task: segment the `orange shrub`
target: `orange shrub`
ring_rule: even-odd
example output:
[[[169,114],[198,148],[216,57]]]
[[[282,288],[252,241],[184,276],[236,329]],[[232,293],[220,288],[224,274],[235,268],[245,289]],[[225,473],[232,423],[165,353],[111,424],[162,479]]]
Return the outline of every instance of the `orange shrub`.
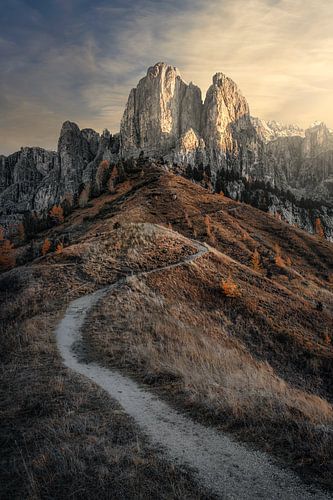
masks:
[[[325,234],[323,226],[321,221],[319,217],[315,219],[315,234],[321,238],[325,238]]]
[[[52,221],[57,224],[60,224],[64,222],[64,216],[62,207],[59,205],[54,205],[51,210],[50,209],[49,215]]]
[[[286,265],[289,267],[291,267],[292,263],[292,261],[290,257],[287,257],[286,260]]]
[[[45,239],[41,248],[41,252],[42,256],[46,255],[50,250],[51,246],[51,243],[49,239]]]
[[[217,241],[216,242],[216,237],[213,230],[210,216],[208,215],[206,215],[204,221],[207,235],[209,243],[213,246],[216,245]]]
[[[222,280],[220,284],[222,290],[224,295],[227,297],[239,297],[241,294],[240,290],[237,284],[232,280],[231,276],[229,276],[226,280]]]
[[[57,254],[61,254],[63,250],[64,247],[62,242],[59,242],[56,247],[56,252]]]
[[[210,238],[212,234],[211,219],[209,216],[210,215],[206,215],[204,220],[206,231],[207,236]]]
[[[280,255],[276,255],[275,260],[275,264],[278,265],[276,266],[281,268],[285,267],[285,263],[283,259]]]

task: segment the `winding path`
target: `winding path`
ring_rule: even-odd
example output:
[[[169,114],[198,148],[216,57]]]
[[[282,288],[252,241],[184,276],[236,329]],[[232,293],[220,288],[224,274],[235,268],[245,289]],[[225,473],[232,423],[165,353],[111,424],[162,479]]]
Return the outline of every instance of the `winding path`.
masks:
[[[62,320],[56,330],[57,344],[66,367],[90,379],[102,388],[113,398],[118,401],[128,415],[133,418],[153,444],[161,448],[166,458],[176,464],[183,464],[192,467],[197,480],[202,486],[223,499],[235,499],[239,500],[262,499],[302,500],[313,499],[319,500],[332,498],[329,494],[303,484],[296,475],[279,467],[264,453],[250,450],[217,430],[204,426],[181,414],[131,379],[114,370],[104,368],[95,363],[86,364],[80,361],[72,347],[81,341],[81,328],[90,309],[108,292],[124,283],[127,279],[123,279],[116,283],[71,302]],[[198,252],[179,262],[146,272],[137,273],[138,276],[189,264],[209,251],[207,247],[197,242],[193,242]]]

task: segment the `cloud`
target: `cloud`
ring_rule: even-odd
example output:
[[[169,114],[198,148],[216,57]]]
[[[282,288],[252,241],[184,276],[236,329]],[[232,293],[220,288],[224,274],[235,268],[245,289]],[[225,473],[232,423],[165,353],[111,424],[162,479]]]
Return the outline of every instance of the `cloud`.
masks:
[[[333,126],[333,4],[330,0],[194,0],[181,2],[169,0],[162,3],[152,0],[95,1],[77,0],[70,2],[55,0],[46,3],[37,1],[30,7],[28,1],[11,0],[16,10],[14,17],[7,8],[7,27],[0,37],[0,54],[2,65],[2,82],[0,88],[1,119],[0,126],[1,150],[6,153],[26,143],[55,147],[59,128],[65,119],[77,121],[81,127],[90,126],[100,130],[106,127],[117,132],[129,91],[145,73],[148,66],[162,60],[178,66],[186,81],[193,81],[206,91],[215,72],[222,71],[236,81],[249,101],[252,114],[265,118],[297,123],[306,126],[318,118]],[[30,23],[23,23],[25,14]]]

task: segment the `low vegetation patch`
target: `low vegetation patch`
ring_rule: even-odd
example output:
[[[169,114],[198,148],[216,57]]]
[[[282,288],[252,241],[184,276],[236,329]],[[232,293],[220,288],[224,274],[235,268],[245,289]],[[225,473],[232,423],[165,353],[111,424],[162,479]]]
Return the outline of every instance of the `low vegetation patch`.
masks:
[[[85,325],[84,338],[89,350],[88,358],[112,366],[117,366],[139,376],[146,382],[161,390],[164,395],[174,401],[176,396],[180,405],[192,410],[196,416],[235,433],[240,439],[249,441],[274,454],[305,476],[315,478],[323,484],[332,486],[330,473],[333,457],[333,410],[329,401],[304,388],[300,388],[296,377],[284,377],[280,370],[275,371],[268,361],[256,358],[244,341],[256,320],[244,319],[243,323],[238,321],[232,302],[225,302],[231,297],[240,302],[236,309],[250,307],[249,290],[243,284],[243,294],[230,276],[221,281],[223,294],[212,300],[212,288],[208,286],[211,270],[197,260],[192,271],[183,268],[165,272],[153,274],[147,278],[131,278],[123,287],[102,300]],[[204,282],[200,282],[200,276],[205,276]],[[272,327],[272,336],[277,335]]]

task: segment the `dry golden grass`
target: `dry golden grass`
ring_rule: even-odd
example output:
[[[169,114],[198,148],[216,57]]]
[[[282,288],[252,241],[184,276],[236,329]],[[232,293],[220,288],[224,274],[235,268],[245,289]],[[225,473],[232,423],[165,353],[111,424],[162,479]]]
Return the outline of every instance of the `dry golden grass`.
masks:
[[[256,360],[236,338],[231,341],[227,320],[222,327],[187,302],[172,302],[141,280],[132,278],[122,290],[112,294],[99,305],[86,325],[84,334],[92,359],[134,370],[142,376],[144,380],[162,387],[171,398],[174,392],[183,396],[185,404],[205,413],[208,418],[215,418],[227,428],[236,429],[241,438],[261,443],[264,449],[269,449],[295,466],[302,457],[315,468],[318,462],[327,464],[332,458],[333,409],[331,405],[324,399],[293,386],[278,375],[267,362]]]
[[[213,234],[215,249],[194,264],[148,276],[145,282],[133,281],[94,312],[85,334],[91,357],[128,368],[146,381],[159,385],[168,397],[175,398],[198,418],[221,425],[238,436],[274,453],[287,463],[318,481],[329,484],[329,469],[332,459],[331,402],[332,352],[331,333],[333,298],[330,277],[332,270],[332,247],[327,241],[307,234],[253,208],[207,191],[191,182],[155,168],[135,176],[116,186],[115,192],[90,201],[86,207],[71,214],[62,224],[38,235],[37,244],[39,249],[44,240],[62,241],[62,233],[70,234],[72,239],[59,255],[52,253],[17,271],[19,284],[11,278],[12,293],[0,288],[1,318],[7,323],[17,318],[12,334],[2,333],[0,354],[6,361],[4,392],[8,392],[6,420],[5,443],[12,443],[14,433],[22,437],[19,447],[38,488],[44,496],[56,494],[55,485],[64,481],[68,497],[79,490],[88,473],[87,489],[94,496],[100,487],[104,493],[117,478],[108,476],[108,456],[117,457],[119,451],[107,446],[103,434],[112,419],[106,412],[110,409],[103,399],[76,379],[69,383],[59,364],[49,332],[38,317],[43,312],[48,317],[63,307],[63,301],[91,291],[133,271],[146,270],[176,262],[195,251],[187,237],[210,242]],[[221,291],[220,283],[231,275],[242,294],[229,300]],[[9,445],[7,453],[20,461],[18,476],[26,474],[21,457]],[[260,274],[253,268],[251,259],[257,248],[263,270]],[[127,481],[134,487],[136,472],[127,469],[134,482],[128,479],[125,468],[120,484]],[[278,268],[275,262],[277,244],[285,265]],[[172,227],[173,231],[152,229],[151,222]],[[69,449],[53,459],[52,449]],[[122,468],[128,456],[126,450],[119,462]],[[167,482],[164,497],[173,498]],[[142,456],[136,456],[133,462],[139,469]],[[40,447],[40,427],[46,437]],[[152,492],[162,499],[164,493],[159,489]],[[158,476],[163,470],[159,468],[151,470]],[[323,310],[315,308],[320,300]],[[31,381],[35,391],[31,399]],[[27,407],[29,396],[33,404]]]
[[[92,284],[87,282],[82,289],[81,273],[76,271],[78,266],[64,267],[57,262],[63,258],[63,254],[57,256],[48,256],[29,268],[21,271],[15,270],[0,277],[1,320],[0,325],[0,421],[1,462],[0,467],[1,498],[72,498],[77,499],[98,497],[103,499],[116,498],[209,499],[192,480],[188,473],[162,461],[161,457],[147,445],[145,437],[114,401],[95,385],[72,373],[63,366],[57,350],[54,335],[55,326],[63,315],[67,300],[72,296],[87,293]]]
[[[257,249],[256,248],[252,255],[251,259],[252,267],[256,272],[262,272],[262,267],[260,255]]]

